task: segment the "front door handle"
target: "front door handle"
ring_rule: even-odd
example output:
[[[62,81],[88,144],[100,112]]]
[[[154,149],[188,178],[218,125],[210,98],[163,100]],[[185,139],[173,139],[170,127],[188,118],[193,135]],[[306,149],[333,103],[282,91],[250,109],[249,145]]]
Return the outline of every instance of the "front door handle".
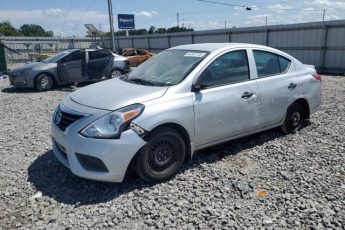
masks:
[[[296,88],[297,86],[298,85],[294,83],[290,83],[290,86],[289,84],[288,89],[290,89],[291,90]]]
[[[244,92],[241,97],[244,99],[247,99],[253,96],[253,93],[245,92]]]

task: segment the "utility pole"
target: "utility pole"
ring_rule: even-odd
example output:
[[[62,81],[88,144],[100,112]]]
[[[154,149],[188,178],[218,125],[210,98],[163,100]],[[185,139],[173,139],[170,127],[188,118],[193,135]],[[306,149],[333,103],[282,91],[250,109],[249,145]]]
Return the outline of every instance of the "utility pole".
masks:
[[[227,27],[227,21],[225,19],[225,30]]]
[[[179,27],[179,13],[177,11],[177,27]]]
[[[323,14],[323,23],[325,20],[325,15],[326,11],[324,7]]]
[[[266,15],[265,17],[265,27],[267,27],[267,23],[268,19]]]
[[[110,29],[112,44],[111,42],[112,47],[111,47],[114,52],[115,50],[115,43],[114,34],[113,19],[112,4],[112,0],[108,0],[108,9],[109,17]]]

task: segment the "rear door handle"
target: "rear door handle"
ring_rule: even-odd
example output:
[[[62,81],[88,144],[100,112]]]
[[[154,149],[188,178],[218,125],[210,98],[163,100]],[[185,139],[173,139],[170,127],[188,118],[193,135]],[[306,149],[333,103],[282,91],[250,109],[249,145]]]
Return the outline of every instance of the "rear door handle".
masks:
[[[244,99],[247,99],[253,96],[253,93],[245,92],[244,92],[241,97]]]
[[[291,90],[296,88],[297,86],[298,85],[294,83],[290,83],[290,86],[289,84],[288,89],[290,89]]]

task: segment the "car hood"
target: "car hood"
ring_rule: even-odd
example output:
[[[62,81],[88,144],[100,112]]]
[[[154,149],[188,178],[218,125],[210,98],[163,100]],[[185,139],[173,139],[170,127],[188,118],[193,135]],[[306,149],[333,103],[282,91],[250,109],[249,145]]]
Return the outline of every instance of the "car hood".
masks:
[[[147,86],[130,83],[117,78],[114,79],[103,81],[80,89],[70,94],[70,98],[75,102],[89,107],[112,111],[131,104],[140,103],[154,99],[158,98],[164,95],[168,87]]]
[[[15,68],[10,71],[12,72],[16,72],[31,68],[32,68],[43,65],[45,63],[37,62],[31,62]]]

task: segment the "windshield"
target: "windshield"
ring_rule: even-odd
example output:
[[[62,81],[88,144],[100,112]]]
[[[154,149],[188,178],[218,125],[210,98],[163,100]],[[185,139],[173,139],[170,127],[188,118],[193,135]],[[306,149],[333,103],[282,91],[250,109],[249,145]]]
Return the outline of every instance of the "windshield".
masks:
[[[57,61],[63,57],[71,53],[72,52],[66,51],[63,51],[59,52],[50,57],[47,58],[42,61],[44,63],[53,63]]]
[[[179,83],[208,55],[208,52],[202,51],[178,50],[167,50],[162,52],[140,65],[135,69],[131,72],[125,80],[140,84],[153,85],[164,86],[175,85]]]

